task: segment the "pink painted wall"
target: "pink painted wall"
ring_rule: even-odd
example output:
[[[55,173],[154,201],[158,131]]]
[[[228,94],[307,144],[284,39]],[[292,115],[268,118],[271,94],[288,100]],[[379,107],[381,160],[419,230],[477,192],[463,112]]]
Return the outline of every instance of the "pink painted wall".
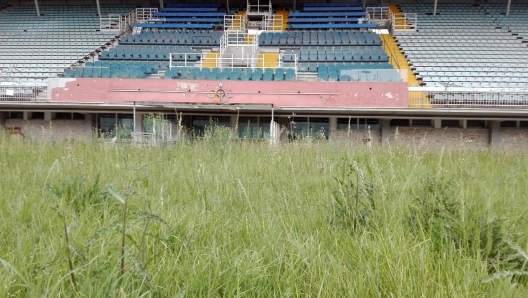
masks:
[[[222,81],[224,90],[231,90],[233,94],[227,104],[273,104],[277,106],[304,107],[322,107],[401,108],[408,107],[408,100],[407,83],[353,82],[304,82],[300,81],[290,82],[282,82]],[[60,86],[51,88],[50,101],[57,102],[123,103],[128,102],[160,102],[183,103],[214,103],[207,95],[209,90],[218,88],[219,81],[207,80],[167,80],[145,79],[68,79],[57,79],[51,86]]]

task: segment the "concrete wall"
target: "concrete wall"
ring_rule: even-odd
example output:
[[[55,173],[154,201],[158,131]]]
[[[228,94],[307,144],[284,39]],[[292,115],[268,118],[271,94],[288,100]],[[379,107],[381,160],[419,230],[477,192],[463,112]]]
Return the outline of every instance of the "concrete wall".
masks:
[[[336,142],[349,143],[353,145],[366,145],[370,142],[371,145],[381,145],[381,134],[380,130],[373,130],[369,131],[361,130],[332,130],[329,139]]]
[[[501,149],[511,151],[528,151],[528,130],[518,129],[506,129],[502,128],[500,132],[501,138]]]
[[[461,149],[465,148],[484,149],[488,149],[490,140],[489,130],[485,128],[468,129],[458,128],[409,127],[391,127],[390,131],[389,142],[390,146],[402,147],[415,146],[423,146],[427,148],[432,148]]]
[[[232,95],[226,104],[273,104],[278,107],[326,107],[337,108],[341,107],[374,108],[408,108],[408,100],[407,83],[353,82],[313,82],[295,81],[291,82],[263,81],[222,81],[222,90],[232,90]],[[51,102],[66,102],[115,103],[150,102],[216,104],[208,95],[208,90],[216,90],[220,81],[210,80],[168,80],[134,79],[57,79],[50,80],[48,91]]]
[[[5,119],[5,127],[8,128],[20,127],[22,135],[26,138],[46,141],[50,140],[57,141],[61,141],[69,139],[74,139],[79,140],[91,138],[92,134],[91,130],[87,128],[85,120],[53,120],[49,121],[37,119],[32,120],[14,119]]]

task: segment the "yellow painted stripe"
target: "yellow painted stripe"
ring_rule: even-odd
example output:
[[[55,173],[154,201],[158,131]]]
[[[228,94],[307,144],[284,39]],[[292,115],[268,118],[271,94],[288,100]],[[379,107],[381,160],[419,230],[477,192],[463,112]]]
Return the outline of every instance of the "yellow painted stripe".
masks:
[[[285,8],[277,8],[275,15],[274,15],[276,19],[274,22],[274,27],[278,27],[280,26],[282,31],[284,32],[286,31],[289,13],[290,12],[283,9]],[[277,20],[277,16],[280,16],[278,15],[282,15],[282,22],[279,20]]]
[[[390,62],[395,69],[407,70],[407,74],[408,86],[420,86],[420,82],[416,78],[409,66],[405,58],[399,49],[392,35],[388,34],[384,34],[379,36],[383,39],[383,48],[387,54],[390,58]],[[416,108],[432,108],[429,100],[425,94],[414,94],[411,99],[409,95],[409,107]]]
[[[259,68],[263,68],[261,67],[268,68],[274,68],[276,67],[279,55],[278,53],[259,53],[258,61],[256,67]]]
[[[219,53],[217,52],[209,52],[205,57],[203,62],[202,63],[202,67],[208,67],[210,68],[217,67],[217,58],[219,57]]]
[[[399,8],[398,9],[397,5],[391,4],[384,4],[385,7],[389,7],[389,8],[396,18],[395,25],[395,29],[403,29],[407,26],[404,26],[405,24],[404,20],[402,19],[403,15]]]

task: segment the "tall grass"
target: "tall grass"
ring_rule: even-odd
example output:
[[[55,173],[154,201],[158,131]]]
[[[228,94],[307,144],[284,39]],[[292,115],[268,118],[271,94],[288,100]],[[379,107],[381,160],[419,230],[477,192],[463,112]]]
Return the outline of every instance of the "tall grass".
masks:
[[[0,141],[0,296],[5,297],[222,297],[242,296],[255,297],[297,296],[330,297],[526,297],[527,232],[528,156],[514,154],[470,151],[428,152],[420,150],[357,148],[318,142],[284,144],[277,148],[269,148],[267,144],[232,141],[221,132],[207,136],[200,141],[148,148],[137,148],[125,145],[106,146],[95,143],[41,143]]]

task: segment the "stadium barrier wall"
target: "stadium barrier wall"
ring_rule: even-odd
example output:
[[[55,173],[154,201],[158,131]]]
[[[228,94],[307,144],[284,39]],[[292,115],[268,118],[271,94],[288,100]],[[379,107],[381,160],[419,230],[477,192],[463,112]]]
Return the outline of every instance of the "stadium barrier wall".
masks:
[[[215,103],[209,95],[211,90],[223,89],[231,95],[223,101],[227,104],[272,104],[277,106],[300,107],[344,107],[367,108],[408,108],[408,102],[407,83],[351,82],[318,82],[288,81],[281,82],[273,81],[227,81],[205,80],[162,80],[140,79],[66,79],[58,78],[49,80],[49,101],[56,102],[95,103],[93,102],[112,103],[151,102],[166,103]]]

